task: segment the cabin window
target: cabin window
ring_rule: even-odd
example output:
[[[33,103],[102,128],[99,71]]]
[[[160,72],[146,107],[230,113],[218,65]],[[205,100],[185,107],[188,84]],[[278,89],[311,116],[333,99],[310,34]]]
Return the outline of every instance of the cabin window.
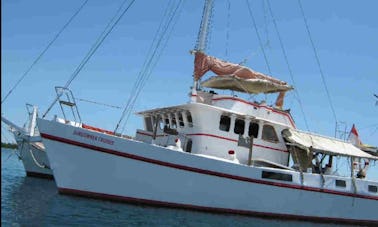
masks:
[[[153,131],[153,127],[152,120],[150,116],[144,118],[145,123],[145,127],[146,131],[154,132]]]
[[[152,132],[155,128],[156,127],[161,127],[159,128],[163,129],[164,125],[163,126],[162,116],[157,115],[155,116],[150,117],[152,125]],[[156,124],[157,122],[157,126]]]
[[[184,127],[184,123],[182,113],[181,112],[179,113],[178,114],[179,126],[182,127]]]
[[[193,127],[193,123],[191,114],[188,110],[186,113],[186,115],[189,127]]]
[[[245,121],[241,119],[236,119],[235,122],[234,129],[234,133],[237,134],[242,134],[243,136],[244,132],[245,126]]]
[[[220,124],[219,129],[223,131],[227,131],[228,132],[230,128],[230,126],[231,118],[228,116],[222,115],[220,119]]]
[[[346,187],[346,182],[343,180],[336,180],[335,183],[336,186],[339,187]]]
[[[256,138],[258,137],[259,125],[257,122],[250,122],[248,131],[248,135],[249,137],[254,136],[252,137]]]
[[[278,142],[278,138],[276,133],[274,127],[270,125],[265,125],[263,126],[262,139],[265,140],[272,142]]]
[[[292,179],[292,175],[288,174],[278,173],[276,172],[262,171],[262,178],[277,180],[286,181],[290,181],[291,183]]]
[[[175,113],[174,115],[172,112],[171,117],[171,122],[172,120],[171,128],[177,128],[177,125]]]
[[[378,191],[377,186],[372,185],[368,185],[368,191],[370,192],[377,193]]]

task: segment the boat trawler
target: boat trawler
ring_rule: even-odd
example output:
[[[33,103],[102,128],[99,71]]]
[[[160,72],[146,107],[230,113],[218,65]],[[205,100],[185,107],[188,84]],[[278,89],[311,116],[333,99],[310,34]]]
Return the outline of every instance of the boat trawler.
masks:
[[[141,203],[224,212],[316,220],[377,223],[376,209],[378,205],[378,182],[366,180],[364,176],[369,160],[377,160],[377,157],[364,152],[348,142],[297,130],[289,112],[277,107],[268,106],[264,103],[257,103],[229,95],[219,95],[211,91],[198,90],[194,87],[190,95],[190,102],[186,104],[138,112],[144,118],[144,129],[137,130],[135,138],[126,138],[104,130],[85,127],[80,123],[58,118],[51,121],[38,118],[38,124],[58,188],[61,193],[74,194]],[[332,161],[334,156],[344,156],[356,160],[361,159],[365,160],[365,166],[353,165],[350,177],[343,177],[332,174]],[[251,90],[256,85],[261,88],[259,84],[272,82],[262,79],[243,81],[239,76],[215,76],[215,85],[218,79],[228,80],[231,88],[239,85]],[[211,79],[201,83],[212,84]],[[290,157],[294,164],[290,167]],[[283,95],[279,95],[278,104]]]
[[[378,158],[362,151],[349,142],[297,130],[289,111],[282,109],[284,94],[294,88],[284,82],[242,66],[223,61],[214,57],[206,55],[201,47],[193,51],[195,58],[194,82],[189,96],[189,103],[143,111],[138,113],[144,120],[144,129],[137,129],[135,138],[128,138],[105,130],[58,118],[52,120],[38,119],[37,122],[53,172],[56,184],[60,193],[136,203],[210,211],[305,220],[343,222],[363,224],[378,224],[378,182],[365,179],[366,172],[369,162]],[[220,95],[213,91],[200,89],[199,85],[208,89],[225,89],[250,93],[279,93],[275,106],[268,106],[263,102],[253,102],[231,95]],[[348,157],[352,160],[350,176],[334,175],[334,156]],[[208,71],[214,72],[215,76],[200,82],[200,78]],[[204,21],[208,17],[211,1],[207,1],[204,8]],[[206,30],[206,23],[202,24],[201,31]],[[200,44],[205,39],[200,35]],[[364,159],[364,164],[355,161]]]

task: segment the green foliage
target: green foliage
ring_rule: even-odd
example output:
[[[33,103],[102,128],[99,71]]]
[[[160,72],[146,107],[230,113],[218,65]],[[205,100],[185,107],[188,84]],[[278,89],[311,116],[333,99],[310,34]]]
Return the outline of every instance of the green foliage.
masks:
[[[2,141],[1,146],[2,148],[17,149],[18,145],[17,147],[17,144],[7,143],[3,143]]]

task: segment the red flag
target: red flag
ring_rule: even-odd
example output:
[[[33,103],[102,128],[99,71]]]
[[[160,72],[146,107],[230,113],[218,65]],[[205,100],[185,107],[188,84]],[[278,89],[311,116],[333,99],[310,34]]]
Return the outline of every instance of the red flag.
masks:
[[[354,124],[353,125],[349,135],[348,140],[353,144],[357,146],[360,146],[361,145],[361,141],[360,141],[358,133],[356,128]]]

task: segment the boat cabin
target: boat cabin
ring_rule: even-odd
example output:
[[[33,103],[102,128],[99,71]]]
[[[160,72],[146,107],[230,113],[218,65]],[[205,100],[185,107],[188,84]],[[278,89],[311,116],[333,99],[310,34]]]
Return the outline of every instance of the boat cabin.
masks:
[[[191,153],[229,160],[242,164],[294,170],[302,172],[314,172],[320,174],[330,174],[332,167],[332,155],[369,159],[373,157],[350,144],[330,138],[300,132],[296,130],[295,124],[289,110],[282,110],[285,92],[294,89],[285,82],[236,64],[223,61],[200,52],[195,52],[195,61],[194,83],[190,96],[190,102],[187,104],[149,110],[137,113],[144,118],[144,128],[136,131],[136,140]],[[231,95],[220,95],[213,91],[207,91],[200,89],[197,83],[204,87],[212,89],[223,89],[244,92],[249,94],[268,93],[279,93],[274,106],[269,106],[264,102],[253,102]],[[209,70],[215,73],[216,75],[200,83],[199,79]],[[290,155],[294,163],[293,168],[289,167]],[[328,163],[323,167],[325,157],[328,157]],[[321,160],[317,161],[318,154],[322,154]]]
[[[280,110],[268,106],[263,103],[253,103],[233,96],[219,95],[213,92],[198,91],[194,101],[188,104],[144,111],[137,113],[143,116],[144,122],[144,129],[137,130],[136,135],[136,139],[144,142],[156,144],[162,146],[170,146],[174,145],[177,138],[181,141],[181,147],[183,151],[197,154],[201,154],[226,159],[232,159],[228,151],[233,151],[236,157],[241,164],[248,164],[251,149],[251,159],[261,165],[267,165],[288,166],[289,162],[289,154],[281,133],[285,128],[294,128],[295,126],[291,116],[289,112]],[[252,147],[250,147],[250,137],[253,140]]]

